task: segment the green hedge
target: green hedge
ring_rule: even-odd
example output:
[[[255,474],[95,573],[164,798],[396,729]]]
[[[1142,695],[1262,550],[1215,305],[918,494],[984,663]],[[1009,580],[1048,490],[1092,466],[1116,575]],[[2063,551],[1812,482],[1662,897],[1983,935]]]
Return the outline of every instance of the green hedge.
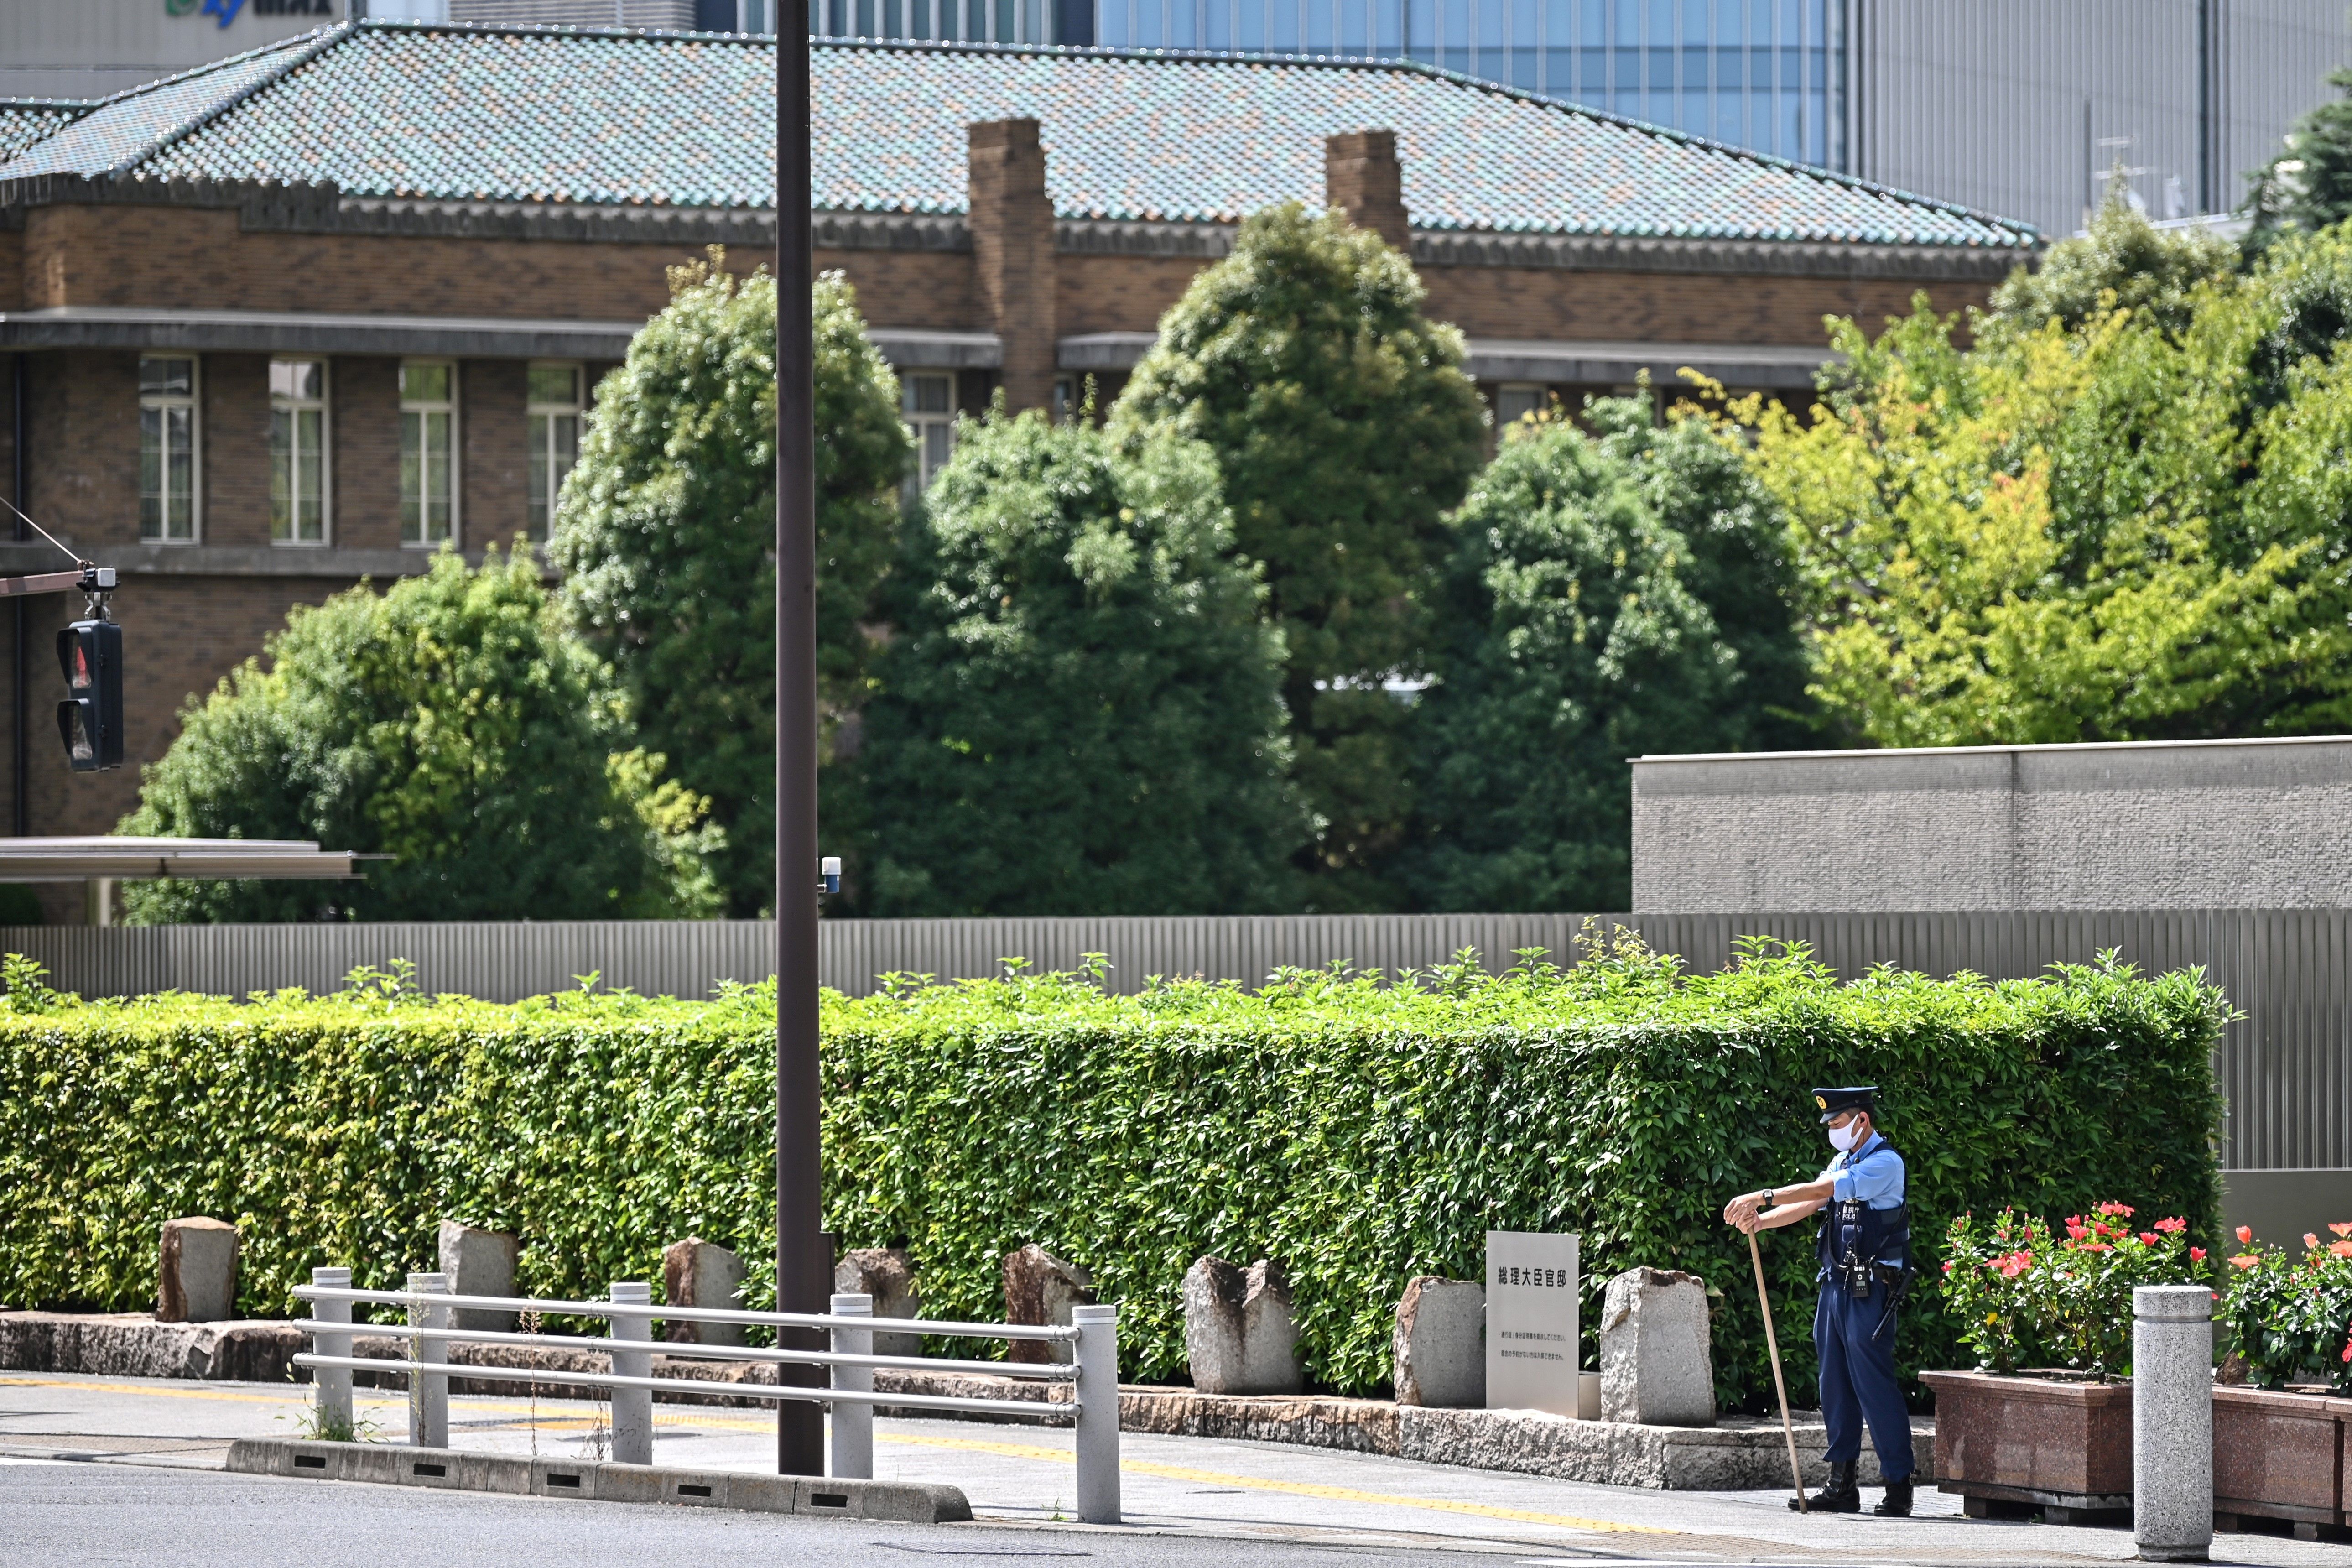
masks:
[[[1386,1382],[1392,1304],[1411,1274],[1478,1275],[1486,1229],[1581,1230],[1589,1288],[1636,1263],[1695,1268],[1717,1288],[1717,1374],[1726,1401],[1758,1408],[1770,1390],[1743,1241],[1717,1217],[1730,1193],[1819,1169],[1827,1153],[1803,1091],[1822,1080],[1885,1085],[1885,1128],[1910,1162],[1917,1235],[1932,1247],[1955,1212],[2008,1205],[2065,1213],[2106,1197],[2190,1217],[2204,1245],[2218,1230],[2210,1056],[2227,1005],[2193,973],[2145,980],[2113,965],[2061,969],[2041,982],[1937,981],[1886,971],[1844,986],[1801,954],[1756,950],[1730,973],[1688,977],[1638,950],[1488,980],[1465,963],[1385,990],[1359,976],[1286,973],[1258,992],[1187,982],[1115,997],[1085,974],[929,986],[903,978],[877,997],[824,1001],[828,1222],[847,1245],[910,1245],[932,1312],[996,1316],[1002,1253],[1033,1238],[1093,1269],[1104,1297],[1123,1302],[1126,1375],[1165,1379],[1183,1366],[1179,1281],[1197,1255],[1281,1258],[1295,1282],[1308,1375],[1325,1388],[1365,1393]],[[245,1229],[244,1310],[277,1313],[314,1262],[350,1262],[376,1282],[430,1258],[434,1222],[446,1214],[521,1234],[523,1286],[535,1293],[593,1292],[613,1278],[659,1278],[659,1247],[689,1232],[740,1247],[753,1269],[753,1300],[771,1299],[772,991],[744,988],[703,1004],[579,993],[507,1005],[419,997],[368,974],[343,995],[51,1004],[19,973],[0,1026],[0,1291],[10,1302],[134,1309],[152,1300],[156,1224],[175,1213],[233,1216]],[[1810,1233],[1767,1241],[1794,1379],[1809,1381]],[[1962,1364],[1932,1292],[1905,1327],[1906,1365]]]

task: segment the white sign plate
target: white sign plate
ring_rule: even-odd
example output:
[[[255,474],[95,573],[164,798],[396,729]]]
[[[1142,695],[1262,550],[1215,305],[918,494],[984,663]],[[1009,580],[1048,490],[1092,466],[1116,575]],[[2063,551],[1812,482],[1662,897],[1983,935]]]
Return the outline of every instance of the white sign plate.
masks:
[[[1581,1360],[1580,1325],[1579,1235],[1489,1232],[1486,1237],[1486,1408],[1541,1410],[1572,1417],[1578,1415],[1579,1371]]]

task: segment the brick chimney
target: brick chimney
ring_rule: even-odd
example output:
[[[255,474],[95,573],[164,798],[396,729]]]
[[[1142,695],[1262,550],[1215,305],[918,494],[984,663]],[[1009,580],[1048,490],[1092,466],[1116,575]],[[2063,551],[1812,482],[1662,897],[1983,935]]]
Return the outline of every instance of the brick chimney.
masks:
[[[1329,136],[1326,140],[1327,205],[1345,210],[1353,225],[1377,233],[1391,247],[1410,256],[1409,219],[1402,196],[1402,174],[1393,131],[1369,130]]]
[[[1010,410],[1049,407],[1056,366],[1056,310],[1054,212],[1047,194],[1039,122],[1033,119],[1010,119],[969,126],[969,216],[974,253],[977,301],[983,324],[1000,337],[1003,347],[1001,382]]]

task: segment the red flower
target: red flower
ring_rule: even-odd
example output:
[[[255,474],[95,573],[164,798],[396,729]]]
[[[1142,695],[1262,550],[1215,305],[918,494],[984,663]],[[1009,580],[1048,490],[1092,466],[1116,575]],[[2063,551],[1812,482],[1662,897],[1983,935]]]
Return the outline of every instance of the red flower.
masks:
[[[1947,1274],[1951,1272],[1954,1266],[1952,1261],[1947,1259],[1942,1266],[1942,1271]]]
[[[2192,1247],[2189,1249],[2189,1256],[2192,1262],[2200,1263],[2204,1261],[2207,1255],[2205,1249]]]
[[[2113,1250],[2112,1246],[2106,1243],[2094,1242],[2086,1245],[2083,1250],[2094,1252],[2103,1252]]]
[[[2352,1339],[2347,1339],[2347,1342],[2343,1352],[2341,1359],[2347,1363],[2352,1363]]]
[[[2095,1212],[2101,1215],[2113,1216],[2128,1217],[2135,1212],[2131,1206],[2118,1203],[2103,1203],[2095,1206]]]
[[[2186,1220],[2179,1217],[2161,1218],[2155,1223],[2155,1228],[2158,1232],[2169,1234],[2186,1231]]]
[[[2158,1239],[2158,1236],[2152,1232],[2140,1233],[2139,1239],[2144,1245],[2152,1247],[2156,1245]]]
[[[2237,1239],[2242,1244],[2251,1244],[2252,1240],[2252,1234],[2250,1226],[2241,1225],[2236,1231]]]
[[[2352,1240],[2340,1240],[2330,1244],[2327,1250],[2336,1257],[2352,1258]]]
[[[2315,1233],[2305,1232],[2303,1238],[2307,1248],[2316,1248],[2318,1244]]]
[[[2089,1234],[2088,1230],[2078,1223],[2070,1223],[2067,1227],[2069,1238],[2073,1240],[2082,1240]]]
[[[2352,1238],[2352,1222],[2334,1222],[2329,1225],[2328,1229],[2340,1237]]]
[[[2244,1269],[2253,1268],[2260,1260],[2258,1257],[2249,1254],[2232,1256],[2229,1260],[2232,1266]]]

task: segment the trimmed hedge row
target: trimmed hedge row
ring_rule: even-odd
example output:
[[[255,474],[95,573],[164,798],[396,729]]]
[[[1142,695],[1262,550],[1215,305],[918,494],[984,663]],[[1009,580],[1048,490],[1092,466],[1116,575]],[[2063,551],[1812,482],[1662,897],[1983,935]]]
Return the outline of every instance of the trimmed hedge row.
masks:
[[[1086,1265],[1123,1312],[1124,1373],[1167,1379],[1183,1367],[1179,1281],[1196,1256],[1277,1257],[1292,1276],[1309,1378],[1332,1390],[1366,1393],[1386,1383],[1393,1301],[1413,1273],[1478,1277],[1486,1229],[1581,1230],[1589,1289],[1636,1263],[1693,1268],[1717,1287],[1717,1370],[1726,1403],[1759,1408],[1770,1389],[1744,1244],[1717,1216],[1730,1193],[1818,1169],[1827,1154],[1803,1091],[1819,1081],[1884,1085],[1886,1130],[1910,1161],[1916,1235],[1928,1247],[1962,1208],[2067,1212],[2110,1196],[2190,1218],[2205,1244],[2218,1232],[2211,1053],[2227,1005],[2195,973],[2145,979],[2115,965],[2060,969],[2041,982],[1934,981],[1889,970],[1844,986],[1801,953],[1758,947],[1729,973],[1683,977],[1674,962],[1623,946],[1563,972],[1538,963],[1492,980],[1466,962],[1390,988],[1336,973],[1279,973],[1260,990],[1178,982],[1125,998],[1101,991],[1098,973],[935,986],[900,976],[877,997],[824,999],[827,1221],[847,1245],[911,1246],[929,1311],[974,1319],[1001,1312],[1000,1257],[1027,1239]],[[314,1262],[348,1262],[376,1283],[427,1260],[444,1215],[519,1232],[525,1289],[557,1296],[658,1274],[660,1247],[689,1232],[740,1248],[752,1268],[751,1300],[772,1300],[772,990],[745,987],[700,1004],[580,992],[505,1005],[418,996],[369,971],[336,997],[54,999],[14,960],[0,1037],[0,1287],[8,1302],[134,1309],[152,1302],[156,1224],[177,1213],[234,1217],[245,1231],[244,1310],[277,1314]],[[1766,1242],[1794,1379],[1809,1380],[1810,1232]],[[1954,1331],[1928,1291],[1904,1328],[1906,1366],[1960,1365]]]

